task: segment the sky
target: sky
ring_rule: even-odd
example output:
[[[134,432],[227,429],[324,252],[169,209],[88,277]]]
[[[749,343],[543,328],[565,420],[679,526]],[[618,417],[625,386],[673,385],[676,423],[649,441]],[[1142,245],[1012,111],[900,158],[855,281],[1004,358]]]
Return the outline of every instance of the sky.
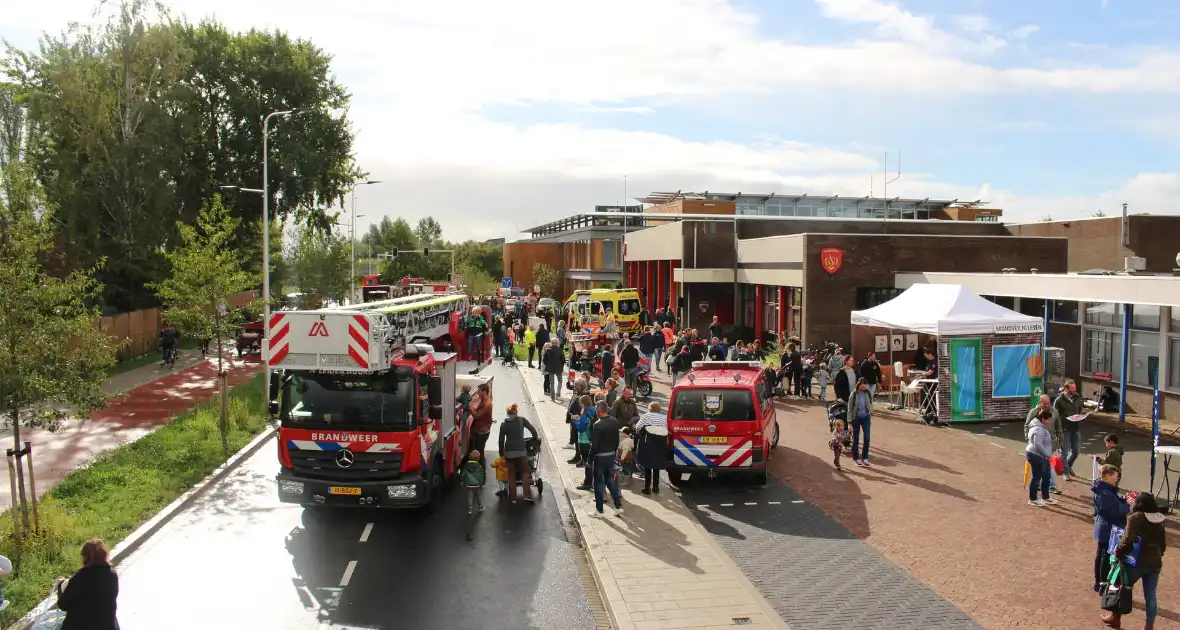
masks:
[[[168,7],[192,20],[212,15],[233,29],[279,29],[314,42],[334,57],[333,71],[351,93],[357,164],[382,184],[357,188],[358,228],[382,216],[437,219],[450,239],[521,238],[520,230],[655,191],[706,191],[980,200],[1003,210],[1007,222],[1073,218],[1120,211],[1180,214],[1180,4],[1172,0],[605,0],[588,3],[551,0],[334,0],[170,0]],[[72,20],[86,20],[96,5],[87,0],[21,2],[0,12],[0,36],[22,48],[34,48],[41,32],[58,32]]]

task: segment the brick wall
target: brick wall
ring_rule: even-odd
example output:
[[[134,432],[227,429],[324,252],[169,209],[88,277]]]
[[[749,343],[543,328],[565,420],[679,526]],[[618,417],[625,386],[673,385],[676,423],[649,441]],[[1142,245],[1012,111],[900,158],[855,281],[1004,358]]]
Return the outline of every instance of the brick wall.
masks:
[[[949,350],[950,339],[973,339],[978,338],[982,340],[982,385],[983,421],[1013,420],[1025,417],[1031,406],[1029,397],[994,399],[991,395],[993,385],[992,372],[992,347],[998,345],[1040,345],[1042,341],[1042,334],[993,335],[971,335],[943,336],[938,339],[941,347],[944,343]],[[949,355],[944,355],[940,350],[939,363],[939,419],[946,421],[951,418],[951,368]]]
[[[1176,241],[1175,235],[1180,232],[1180,217],[1164,215],[1131,215],[1129,219],[1129,250],[1121,247],[1121,217],[1115,216],[1099,218],[1007,225],[1008,230],[1014,235],[1063,237],[1070,238],[1069,259],[1069,271],[1080,271],[1097,268],[1119,270],[1124,269],[1124,257],[1133,253],[1146,258],[1147,272],[1168,273],[1176,266],[1175,258],[1180,246]]]

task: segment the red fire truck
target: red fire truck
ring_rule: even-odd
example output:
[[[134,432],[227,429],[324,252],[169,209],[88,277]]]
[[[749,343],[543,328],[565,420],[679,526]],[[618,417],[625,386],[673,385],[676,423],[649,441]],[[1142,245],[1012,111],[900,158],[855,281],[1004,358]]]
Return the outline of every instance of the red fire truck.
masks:
[[[451,294],[411,296],[340,308],[274,313],[270,320],[269,368],[273,370],[270,410],[281,422],[278,444],[279,471],[276,478],[280,501],[310,506],[397,507],[437,507],[447,481],[455,475],[467,450],[469,426],[460,423],[456,401],[459,388],[466,383],[474,388],[491,380],[459,363],[476,363],[465,356],[466,342],[459,320],[472,308],[466,296]],[[490,343],[487,339],[483,357],[490,356]]]

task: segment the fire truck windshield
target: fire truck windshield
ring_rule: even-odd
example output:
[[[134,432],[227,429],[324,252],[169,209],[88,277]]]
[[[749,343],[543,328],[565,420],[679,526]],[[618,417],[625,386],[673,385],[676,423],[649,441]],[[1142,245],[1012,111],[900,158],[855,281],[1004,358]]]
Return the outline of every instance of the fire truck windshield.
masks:
[[[405,430],[414,428],[413,404],[415,384],[412,369],[398,368],[392,371],[376,375],[335,375],[304,373],[293,373],[283,380],[280,419],[284,426],[303,428],[323,428],[327,427],[380,430]]]

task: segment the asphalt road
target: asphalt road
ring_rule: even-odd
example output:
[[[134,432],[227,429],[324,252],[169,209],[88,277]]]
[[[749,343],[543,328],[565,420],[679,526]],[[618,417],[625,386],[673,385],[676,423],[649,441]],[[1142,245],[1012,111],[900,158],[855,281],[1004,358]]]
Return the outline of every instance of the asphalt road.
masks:
[[[1120,444],[1125,449],[1122,481],[1120,487],[1127,490],[1145,490],[1149,488],[1152,445],[1151,438],[1136,433],[1112,429],[1105,425],[1083,422],[1081,428],[1081,455],[1074,464],[1074,470],[1085,483],[1089,483],[1091,471],[1091,455],[1104,455],[1108,451],[1103,441],[1106,435],[1113,432],[1119,436]],[[997,423],[971,423],[953,424],[950,429],[963,432],[994,447],[1010,450],[1022,458],[1026,442],[1023,431],[1023,421]],[[1157,490],[1164,474],[1163,458],[1159,456],[1157,460],[1156,483]],[[1174,444],[1174,442],[1161,437],[1161,444]],[[1180,457],[1175,465],[1180,468]],[[947,430],[942,428],[930,430]]]
[[[487,510],[476,523],[474,542],[466,542],[466,497],[459,488],[448,494],[440,511],[433,515],[410,511],[340,510],[321,513],[278,503],[273,479],[277,465],[274,445],[265,446],[196,504],[178,516],[120,566],[119,618],[124,630],[223,628],[294,630],[327,626],[350,628],[432,628],[591,629],[595,627],[579,567],[581,550],[567,538],[561,510],[548,486],[539,504],[511,506],[497,500],[492,471],[484,498]],[[516,371],[495,365],[487,369],[494,375],[497,419],[508,402],[528,400]],[[540,475],[556,481],[552,459],[543,452]]]

